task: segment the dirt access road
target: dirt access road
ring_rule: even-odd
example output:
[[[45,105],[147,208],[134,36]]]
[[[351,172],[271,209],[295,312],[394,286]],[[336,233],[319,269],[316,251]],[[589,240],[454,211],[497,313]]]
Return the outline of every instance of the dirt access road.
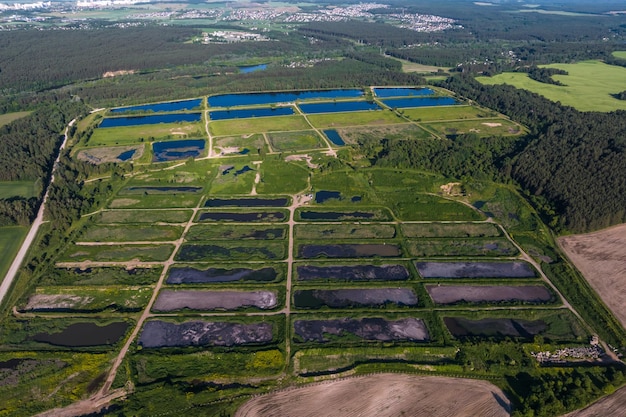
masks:
[[[61,151],[65,148],[68,138],[68,133],[69,129],[76,121],[76,119],[72,119],[69,123],[64,132],[64,139],[59,149],[57,157],[54,163],[50,183],[47,189],[35,220],[32,225],[24,241],[12,263],[0,286],[0,305],[1,305],[13,282],[21,265],[25,258],[30,246],[38,232],[39,228],[43,222],[45,207],[48,197],[50,188],[54,180],[54,175],[60,159]]]

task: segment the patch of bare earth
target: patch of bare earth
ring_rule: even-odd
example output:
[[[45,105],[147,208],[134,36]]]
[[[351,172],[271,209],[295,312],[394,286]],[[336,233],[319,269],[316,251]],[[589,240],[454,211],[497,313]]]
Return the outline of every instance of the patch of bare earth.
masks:
[[[624,415],[624,410],[626,410],[626,387],[625,387],[583,409],[575,411],[563,416],[564,417],[594,417],[617,416]]]
[[[626,327],[626,223],[614,227],[593,233],[561,237],[557,240],[560,246],[574,264],[582,273],[589,283],[615,315],[622,325]]]
[[[399,374],[379,374],[325,382],[281,391],[253,398],[242,406],[234,417],[348,417],[365,416],[388,417],[402,416],[423,417],[502,417],[510,415],[510,403],[501,390],[487,381],[429,376],[419,376]]]

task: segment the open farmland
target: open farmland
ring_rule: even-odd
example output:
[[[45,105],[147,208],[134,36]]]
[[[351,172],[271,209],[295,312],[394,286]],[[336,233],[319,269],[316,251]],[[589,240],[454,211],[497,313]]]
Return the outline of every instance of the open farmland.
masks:
[[[342,417],[352,417],[367,415],[382,417],[391,417],[402,415],[421,417],[502,417],[509,416],[511,406],[503,392],[491,383],[485,381],[438,377],[429,377],[394,374],[377,375],[358,377],[323,383],[278,392],[254,398],[242,406],[235,415],[237,417],[302,416],[313,411],[315,416],[324,417],[335,417],[339,412]]]
[[[624,387],[605,397],[585,408],[564,415],[563,417],[595,417],[619,415],[626,407],[626,387]]]
[[[591,286],[596,290],[602,299],[620,321],[622,325],[626,327],[626,225],[621,225],[589,234],[565,236],[558,239],[559,244],[574,264],[582,273]]]

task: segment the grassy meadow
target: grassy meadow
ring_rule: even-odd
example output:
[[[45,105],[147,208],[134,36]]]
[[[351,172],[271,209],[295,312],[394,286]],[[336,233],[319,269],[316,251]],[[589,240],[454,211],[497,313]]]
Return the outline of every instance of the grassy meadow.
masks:
[[[618,94],[626,88],[626,68],[609,65],[599,61],[585,61],[573,64],[553,64],[541,66],[547,68],[555,68],[567,71],[569,75],[554,75],[553,79],[564,84],[564,86],[546,84],[530,79],[526,73],[505,73],[490,77],[480,77],[476,79],[485,85],[508,84],[537,93],[551,100],[560,102],[564,105],[573,107],[581,111],[597,111],[608,112],[616,110],[626,110],[626,101],[620,100],[611,95]]]

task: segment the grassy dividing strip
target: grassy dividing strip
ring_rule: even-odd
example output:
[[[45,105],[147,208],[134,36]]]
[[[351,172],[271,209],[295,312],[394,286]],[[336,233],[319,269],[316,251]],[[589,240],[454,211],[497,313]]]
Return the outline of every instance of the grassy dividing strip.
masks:
[[[117,262],[130,261],[136,259],[147,262],[150,261],[164,261],[168,259],[174,249],[173,245],[165,244],[167,245],[124,245],[86,246],[70,245],[60,257],[58,261],[65,262],[100,261],[102,262],[111,261],[119,261]]]
[[[178,239],[181,235],[184,227],[178,226],[148,225],[108,225],[102,226],[94,225],[86,228],[82,233],[78,240],[88,242],[118,242],[147,241],[173,241]]]
[[[377,125],[390,124],[407,123],[407,121],[390,110],[377,110],[375,111],[362,111],[343,113],[333,113],[308,115],[307,118],[314,127],[319,128],[332,128],[352,126]]]
[[[92,135],[87,142],[88,146],[101,146],[124,145],[155,141],[185,139],[193,137],[204,137],[205,134],[202,123],[157,123],[157,124],[133,126],[102,128],[95,129]]]
[[[255,118],[239,119],[212,121],[208,124],[212,136],[220,136],[249,135],[264,132],[299,131],[310,129],[310,127],[303,116],[295,115],[291,116],[278,116]]]
[[[122,224],[143,223],[183,223],[189,220],[194,212],[190,210],[106,210],[93,217],[97,224],[114,224],[118,223]]]
[[[159,208],[191,208],[196,206],[202,197],[199,193],[196,195],[185,193],[167,193],[169,194],[151,195],[143,195],[119,196],[115,198],[110,202],[109,207],[113,209],[124,208],[130,208],[139,209],[146,208],[150,209]]]

